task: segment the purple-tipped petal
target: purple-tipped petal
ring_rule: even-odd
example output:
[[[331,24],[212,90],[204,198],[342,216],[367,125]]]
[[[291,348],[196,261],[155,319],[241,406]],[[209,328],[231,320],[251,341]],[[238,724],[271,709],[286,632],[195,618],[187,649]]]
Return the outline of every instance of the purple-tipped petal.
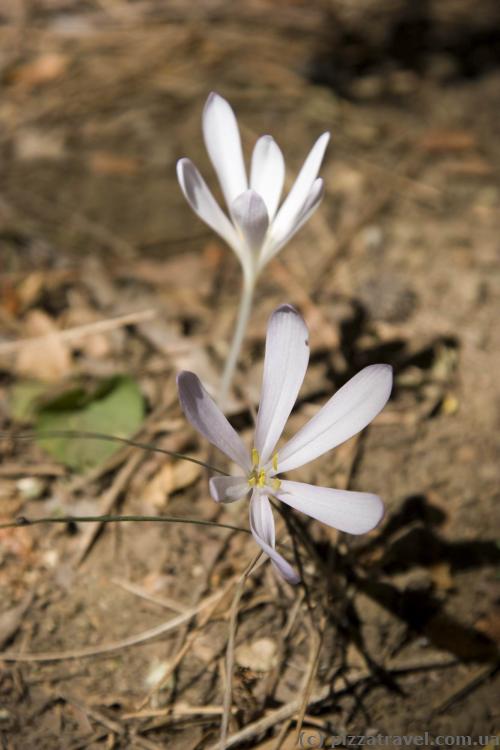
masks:
[[[269,233],[268,238],[263,249],[261,257],[260,268],[267,264],[298,231],[305,224],[321,203],[324,192],[324,184],[322,179],[318,177],[313,184],[310,190],[306,200],[301,210],[291,225],[287,234],[277,237],[274,232]]]
[[[308,198],[311,189],[317,177],[325,152],[330,137],[330,133],[324,133],[317,140],[306,159],[293,186],[274,219],[270,233],[273,243],[279,244],[284,237],[288,236],[292,227],[297,223],[297,218],[301,213]]]
[[[280,489],[275,493],[277,498],[299,511],[304,513],[333,528],[352,534],[362,534],[370,531],[378,525],[384,513],[384,507],[382,501],[377,495],[361,492],[348,491],[326,488],[305,483],[283,480]]]
[[[185,415],[195,429],[203,435],[214,445],[234,461],[245,471],[250,471],[251,465],[249,454],[240,438],[222,412],[209,395],[202,385],[199,379],[194,373],[183,371],[178,375],[177,380],[180,403]]]
[[[247,190],[239,196],[231,205],[231,215],[236,226],[239,230],[243,238],[245,246],[249,249],[252,255],[256,255],[261,249],[269,224],[269,220],[266,206],[262,198],[254,190]]]
[[[230,245],[242,262],[246,251],[231,222],[219,206],[195,165],[187,157],[177,161],[177,174],[179,183],[185,197],[191,207],[199,217]]]
[[[250,487],[245,477],[224,476],[216,476],[209,479],[209,487],[210,493],[213,499],[218,502],[227,503],[233,502],[241,499],[250,492]]]
[[[259,453],[261,465],[266,464],[270,459],[297,398],[307,368],[309,356],[308,329],[303,319],[291,305],[283,305],[272,314],[269,321],[267,331],[264,367],[260,404],[256,422],[255,447]]]
[[[239,130],[236,118],[232,109],[228,102],[216,93],[211,93],[206,101],[202,119],[204,140],[209,155],[219,180],[228,208],[238,196],[248,189],[248,185],[242,150]]]
[[[292,584],[296,584],[300,581],[300,577],[285,559],[274,549],[275,541],[275,526],[271,506],[267,497],[259,491],[255,490],[252,495],[250,503],[250,528],[256,542],[270,558],[273,565],[279,574],[288,582]]]
[[[392,386],[392,369],[389,365],[381,364],[366,367],[345,384],[320,410],[279,452],[278,463],[278,472],[285,472],[302,466],[347,440],[367,426],[382,410],[389,398]]]

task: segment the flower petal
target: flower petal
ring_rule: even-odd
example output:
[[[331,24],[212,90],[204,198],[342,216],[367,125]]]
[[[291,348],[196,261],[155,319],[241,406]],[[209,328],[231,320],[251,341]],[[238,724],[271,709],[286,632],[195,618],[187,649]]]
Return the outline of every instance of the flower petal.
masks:
[[[263,379],[260,404],[256,422],[255,447],[259,453],[261,466],[270,460],[275,447],[297,398],[307,368],[309,357],[308,330],[304,321],[297,311],[290,305],[283,305],[272,314],[268,324],[266,342]]]
[[[250,487],[246,478],[237,476],[217,476],[210,478],[209,483],[210,494],[214,500],[218,502],[229,503],[241,499],[250,491]]]
[[[388,365],[369,365],[348,381],[320,410],[279,452],[278,471],[282,472],[291,470],[311,461],[345,441],[360,431],[373,420],[386,404],[392,388],[392,368]]]
[[[249,250],[254,255],[260,252],[269,224],[269,220],[266,206],[262,198],[254,190],[247,190],[239,196],[231,205],[231,214],[234,222],[243,237],[244,243]]]
[[[295,182],[273,221],[270,233],[273,242],[279,243],[281,239],[289,234],[291,228],[295,223],[305,204],[310,192],[311,188],[317,177],[330,136],[330,133],[323,133],[314,145],[304,163]]]
[[[324,184],[322,179],[318,177],[313,184],[305,202],[301,210],[291,225],[287,234],[277,237],[269,234],[261,255],[259,267],[259,271],[267,264],[305,223],[316,210],[321,202],[324,192]]]
[[[177,161],[177,175],[180,186],[187,201],[198,216],[230,245],[243,262],[242,256],[246,251],[239,237],[232,224],[215,200],[203,178],[193,163],[187,157]]]
[[[217,447],[246,471],[250,471],[251,465],[249,454],[240,438],[222,412],[209,395],[196,375],[188,371],[182,371],[177,378],[180,403],[186,417],[196,429]]]
[[[273,565],[280,575],[287,581],[292,584],[296,584],[300,581],[300,577],[285,559],[274,549],[275,541],[275,529],[274,520],[270,503],[267,496],[263,494],[258,490],[254,490],[250,503],[250,525],[251,531],[257,543],[270,558]]]
[[[228,206],[229,207],[240,194],[247,190],[248,185],[242,150],[239,130],[236,118],[232,109],[228,102],[216,93],[211,93],[206,102],[202,118],[204,139],[207,150],[217,175]]]
[[[375,528],[383,516],[384,508],[381,499],[376,495],[370,493],[347,491],[320,487],[305,483],[283,480],[280,489],[275,493],[277,498],[299,511],[341,531],[353,534],[363,534]]]
[[[266,205],[270,221],[272,221],[278,207],[283,187],[285,175],[285,164],[283,155],[279,147],[271,136],[265,135],[258,139],[254,148],[252,156],[250,178],[250,187],[262,197]]]

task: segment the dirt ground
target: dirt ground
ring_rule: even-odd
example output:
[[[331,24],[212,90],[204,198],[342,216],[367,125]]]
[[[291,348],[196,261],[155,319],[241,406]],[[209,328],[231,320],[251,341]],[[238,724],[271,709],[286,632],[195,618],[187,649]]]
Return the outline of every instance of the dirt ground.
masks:
[[[500,731],[498,660],[500,629],[498,498],[500,330],[497,319],[500,284],[500,59],[493,30],[494,4],[485,1],[483,11],[445,14],[410,20],[401,14],[405,3],[359,2],[348,4],[253,0],[239,4],[219,2],[21,0],[0,5],[0,322],[1,518],[117,513],[179,516],[248,527],[245,501],[220,508],[209,498],[206,472],[199,467],[127,445],[80,471],[15,433],[31,430],[34,417],[19,408],[20,389],[35,384],[47,399],[79,383],[87,392],[117,376],[137,384],[146,408],[135,439],[207,460],[209,448],[186,423],[178,406],[174,375],[189,368],[211,387],[218,383],[239,298],[240,271],[234,254],[191,213],[176,183],[175,162],[184,155],[193,159],[215,191],[215,178],[203,148],[200,117],[206,96],[214,89],[227,98],[237,112],[246,154],[263,132],[273,134],[285,153],[289,185],[317,135],[329,129],[333,138],[321,171],[327,192],[318,213],[263,272],[229,410],[234,424],[249,440],[260,383],[266,320],[274,307],[288,301],[299,308],[311,328],[311,364],[287,433],[292,431],[354,373],[369,363],[388,362],[395,367],[395,388],[387,408],[362,435],[294,474],[297,479],[381,494],[387,510],[379,529],[361,538],[347,537],[295,513],[291,521],[305,582],[295,589],[279,581],[265,563],[240,586],[241,575],[256,552],[251,536],[215,526],[170,523],[66,524],[0,529],[0,738],[8,750],[67,748],[217,748],[228,678],[232,685],[228,746],[269,750],[327,746],[329,735],[470,735],[493,747]],[[235,634],[233,675],[227,672],[226,649],[230,631]],[[293,558],[292,541],[281,517],[278,534]],[[85,325],[90,328],[63,336],[58,332]]]

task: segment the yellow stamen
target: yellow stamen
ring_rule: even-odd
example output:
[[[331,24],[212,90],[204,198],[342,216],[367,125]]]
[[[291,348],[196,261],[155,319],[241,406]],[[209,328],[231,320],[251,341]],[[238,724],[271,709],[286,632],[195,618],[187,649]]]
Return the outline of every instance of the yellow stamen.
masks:
[[[274,477],[272,480],[272,487],[275,491],[279,490],[281,486],[281,482],[278,478]]]
[[[251,455],[252,461],[252,465],[253,467],[257,467],[259,465],[260,461],[260,456],[258,450],[254,448],[253,447]]]
[[[272,464],[273,470],[277,472],[278,470],[278,452],[275,452],[272,459]]]

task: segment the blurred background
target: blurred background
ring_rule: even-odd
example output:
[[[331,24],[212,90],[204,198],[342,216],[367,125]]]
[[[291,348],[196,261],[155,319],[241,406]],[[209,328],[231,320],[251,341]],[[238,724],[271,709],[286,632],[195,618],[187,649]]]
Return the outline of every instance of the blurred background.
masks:
[[[238,4],[222,0],[2,0],[0,6],[0,419],[3,432],[76,428],[129,436],[207,459],[207,447],[186,424],[177,405],[175,373],[192,368],[208,386],[217,386],[239,299],[240,271],[234,254],[191,213],[176,183],[175,162],[190,156],[220,198],[201,136],[202,106],[212,89],[229,100],[238,116],[246,156],[262,133],[272,134],[285,154],[289,187],[316,137],[328,129],[333,135],[322,171],[326,197],[314,217],[263,272],[229,410],[236,426],[251,440],[251,409],[258,402],[266,321],[274,307],[287,301],[299,307],[311,330],[311,362],[290,433],[359,368],[380,360],[394,365],[396,380],[391,404],[364,434],[294,475],[308,482],[379,493],[388,510],[380,528],[363,539],[352,539],[300,517],[305,590],[280,585],[267,564],[248,581],[239,611],[230,730],[234,747],[293,748],[302,705],[307,733],[493,735],[499,731],[498,642],[500,631],[498,496],[500,332],[497,319],[500,281],[500,6],[497,0],[247,0]],[[225,683],[224,657],[233,589],[255,550],[247,536],[220,529],[153,524],[0,529],[0,643],[5,651],[52,654],[114,642],[146,630],[198,605],[203,613],[155,640],[84,659],[0,662],[0,732],[6,747],[210,748],[217,738]],[[0,517],[117,512],[181,515],[247,526],[247,505],[241,502],[221,510],[208,497],[206,476],[198,467],[120,446],[83,440],[10,440],[1,439]],[[208,596],[225,591],[216,608],[205,608]],[[286,706],[285,717],[258,723]],[[284,524],[279,534],[294,557]]]

